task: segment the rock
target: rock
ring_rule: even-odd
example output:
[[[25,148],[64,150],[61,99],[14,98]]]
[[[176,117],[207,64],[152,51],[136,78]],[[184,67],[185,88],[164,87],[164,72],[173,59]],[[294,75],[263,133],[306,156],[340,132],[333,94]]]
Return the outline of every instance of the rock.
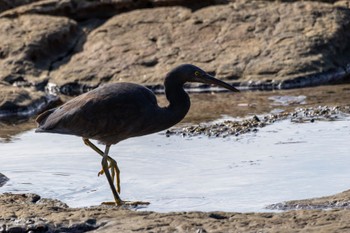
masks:
[[[22,15],[12,19],[1,17],[0,22],[0,80],[9,84],[34,85],[40,85],[40,83],[47,81],[48,72],[52,69],[52,64],[69,53],[78,40],[81,33],[75,22],[66,18],[49,16],[33,15]]]
[[[1,0],[0,3],[0,12],[2,12],[16,7],[19,6],[31,3],[36,1],[38,0]]]
[[[339,1],[334,4],[303,1],[288,2],[239,0],[230,2],[225,0],[188,1],[180,0],[111,0],[107,1],[69,0],[62,1],[54,0],[31,1],[19,0],[14,2],[2,1],[5,5],[0,16],[0,75],[1,89],[14,85],[18,87],[34,87],[10,93],[14,99],[23,98],[15,93],[43,91],[46,84],[55,83],[63,94],[76,95],[107,82],[127,81],[145,84],[158,88],[163,82],[164,75],[173,67],[182,63],[193,63],[222,79],[244,88],[257,89],[282,89],[318,85],[345,79],[350,72],[350,12],[345,1]],[[0,106],[0,112],[22,112],[16,104],[8,102],[4,106]],[[5,103],[4,94],[1,94],[0,102]]]
[[[0,228],[1,232],[77,232],[84,232],[93,230],[99,227],[101,225],[93,218],[89,218],[83,217],[84,213],[78,214],[68,221],[66,221],[66,217],[73,215],[65,213],[65,212],[70,210],[66,204],[60,201],[52,199],[42,198],[36,194],[17,194],[5,193],[0,195]],[[53,223],[55,215],[61,217],[62,222]]]
[[[42,92],[33,91],[31,87],[23,88],[14,86],[6,84],[0,84],[0,120],[12,121],[20,119],[27,118],[36,114],[44,110],[49,106],[56,104],[60,101],[58,97],[53,95],[48,95]]]
[[[341,1],[336,1],[334,4],[334,5],[339,7],[350,8],[350,2],[346,0],[339,0]]]
[[[171,46],[172,40],[171,35],[172,24],[180,24],[185,20],[190,18],[191,14],[189,9],[177,7],[170,8],[160,8],[143,10],[139,10],[117,16],[109,20],[103,25],[95,30],[87,37],[87,41],[84,45],[82,52],[75,54],[68,63],[60,65],[50,74],[52,82],[56,83],[60,86],[70,83],[76,83],[94,86],[104,82],[123,81],[127,81],[143,83],[162,83],[165,72],[175,65],[177,49]],[[100,68],[103,62],[103,69]]]
[[[79,21],[96,18],[103,18],[105,19],[123,12],[144,8],[152,8],[162,6],[177,6],[181,5],[197,9],[205,6],[228,3],[228,0],[204,0],[200,1],[196,0],[140,0],[137,1],[133,0],[97,0],[93,1],[89,0],[66,0],[62,1],[58,0],[51,0],[33,1],[27,0],[34,3],[15,8],[0,15],[0,17],[6,17],[11,18],[25,14],[34,14],[51,15],[68,17]],[[13,8],[11,7],[7,7],[6,9]],[[18,4],[16,5],[21,5],[24,3]]]
[[[53,63],[68,53],[79,38],[80,32],[75,22],[65,18],[48,16],[32,15],[22,15],[14,19],[0,18],[0,29],[1,33],[0,46],[0,91],[0,119],[10,119],[15,117],[22,118],[29,117],[36,114],[49,106],[54,102],[58,100],[58,96],[49,95],[43,92],[38,92],[38,90],[43,90],[48,81],[47,75]]]
[[[1,187],[9,180],[6,176],[1,173],[0,174],[0,187]]]
[[[349,199],[350,190],[348,190],[338,194],[317,198],[313,198],[301,200],[296,200],[288,201],[280,203],[273,204],[266,206],[266,209],[279,210],[311,210],[338,209],[350,209],[350,197]]]
[[[346,232],[350,225],[350,211],[346,208],[341,208],[334,210],[300,210],[283,212],[263,213],[206,212],[182,212],[160,213],[145,211],[134,211],[116,207],[97,206],[86,208],[69,208],[52,211],[52,207],[49,202],[45,205],[40,205],[21,201],[23,195],[17,194],[0,194],[0,231],[5,232],[27,232],[85,232],[90,231],[103,233],[104,232]],[[324,201],[330,200],[349,199],[349,192],[345,192],[329,198],[324,198]],[[21,196],[18,201],[18,195]]]
[[[172,135],[181,135],[190,137],[204,135],[210,137],[217,137],[238,136],[246,133],[257,132],[258,128],[262,128],[275,122],[288,119],[295,123],[302,123],[320,121],[332,121],[342,119],[350,116],[350,105],[344,106],[336,106],[332,107],[326,106],[320,106],[312,108],[298,108],[291,112],[285,111],[275,114],[269,114],[259,117],[255,116],[240,120],[226,120],[221,122],[193,125],[181,128],[169,128],[164,134],[168,137]]]
[[[36,203],[42,205],[47,205],[52,206],[50,207],[54,210],[56,210],[64,208],[68,208],[68,205],[65,203],[61,201],[56,199],[42,198]]]
[[[346,66],[350,63],[350,50],[347,42],[350,38],[350,10],[337,8],[330,4],[314,2],[281,3],[277,2],[243,2],[239,1],[228,5],[206,7],[192,13],[190,9],[181,7],[161,8],[137,10],[115,16],[89,34],[80,52],[73,55],[67,62],[57,63],[54,71],[50,73],[51,81],[63,85],[71,83],[78,83],[92,87],[105,82],[128,81],[151,84],[161,84],[164,76],[172,67],[181,63],[193,63],[223,79],[235,81],[247,86],[264,88],[288,88],[327,83],[333,80],[344,78],[347,74]]]

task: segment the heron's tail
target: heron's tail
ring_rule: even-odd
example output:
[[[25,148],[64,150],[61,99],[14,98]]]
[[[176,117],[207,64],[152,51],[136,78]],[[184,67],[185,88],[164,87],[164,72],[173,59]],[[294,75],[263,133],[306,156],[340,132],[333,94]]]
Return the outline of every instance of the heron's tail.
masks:
[[[40,127],[40,126],[44,125],[46,120],[50,114],[51,115],[55,110],[55,108],[53,109],[51,109],[44,112],[37,116],[36,121],[38,123],[39,129]],[[41,132],[37,130],[40,130],[38,129],[37,129],[36,132]]]

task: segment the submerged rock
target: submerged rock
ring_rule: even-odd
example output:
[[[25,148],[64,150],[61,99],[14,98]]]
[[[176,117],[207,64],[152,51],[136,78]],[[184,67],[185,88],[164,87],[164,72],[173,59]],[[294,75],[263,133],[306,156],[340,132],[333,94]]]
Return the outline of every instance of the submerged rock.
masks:
[[[6,176],[1,173],[0,174],[0,187],[1,187],[9,180]]]

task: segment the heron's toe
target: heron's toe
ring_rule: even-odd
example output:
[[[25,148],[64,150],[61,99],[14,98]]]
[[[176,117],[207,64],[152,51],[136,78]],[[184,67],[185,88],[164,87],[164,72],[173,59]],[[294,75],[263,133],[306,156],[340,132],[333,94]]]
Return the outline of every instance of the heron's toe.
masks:
[[[140,201],[123,201],[119,204],[116,202],[110,201],[112,202],[102,202],[101,205],[116,206],[133,207],[133,208],[141,206],[146,206],[150,204],[150,202]]]
[[[112,201],[110,202],[102,202],[101,205],[115,206],[119,206],[116,202]]]
[[[98,176],[103,175],[104,174],[104,170],[102,169],[98,172]]]

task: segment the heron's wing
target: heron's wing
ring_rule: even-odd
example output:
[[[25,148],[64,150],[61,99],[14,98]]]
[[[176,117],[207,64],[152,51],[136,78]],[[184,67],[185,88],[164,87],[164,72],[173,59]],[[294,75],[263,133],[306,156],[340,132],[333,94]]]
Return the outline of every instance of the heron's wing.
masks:
[[[39,125],[43,123],[51,113],[52,113],[57,109],[55,108],[51,109],[50,109],[44,112],[37,116],[36,121]]]
[[[114,88],[110,87],[89,92],[79,96],[69,101],[63,105],[55,109],[47,111],[38,116],[37,121],[39,125],[37,132],[46,132],[66,134],[70,134],[99,140],[106,143],[107,138],[114,138],[114,141],[119,141],[134,135],[135,127],[130,126],[140,125],[144,119],[145,115],[149,115],[157,106],[156,100],[153,94],[147,89],[136,86],[132,86],[132,90],[118,86]]]
[[[38,124],[38,128],[35,132],[46,132],[68,134],[78,134],[76,127],[80,127],[85,120],[84,114],[86,111],[86,107],[90,106],[89,101],[90,103],[91,98],[87,98],[88,94],[83,94],[71,100],[57,108],[51,109],[41,114],[35,119]]]

